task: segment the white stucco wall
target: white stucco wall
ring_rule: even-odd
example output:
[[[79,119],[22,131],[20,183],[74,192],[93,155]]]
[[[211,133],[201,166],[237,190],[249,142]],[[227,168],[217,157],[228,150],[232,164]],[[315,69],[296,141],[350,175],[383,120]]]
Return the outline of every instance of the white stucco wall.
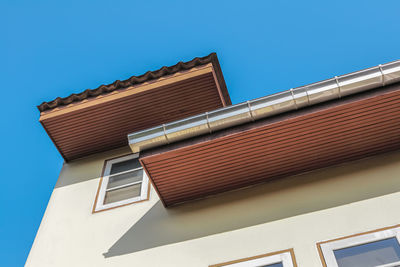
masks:
[[[299,266],[311,267],[322,266],[316,247],[317,242],[394,225],[400,223],[400,151],[279,180],[187,204],[167,210],[162,207],[153,189],[148,201],[93,214],[92,209],[104,160],[120,155],[126,154],[130,150],[119,150],[97,155],[64,165],[50,200],[27,261],[26,265],[30,267],[61,266],[175,266],[204,266],[286,249],[293,248]]]

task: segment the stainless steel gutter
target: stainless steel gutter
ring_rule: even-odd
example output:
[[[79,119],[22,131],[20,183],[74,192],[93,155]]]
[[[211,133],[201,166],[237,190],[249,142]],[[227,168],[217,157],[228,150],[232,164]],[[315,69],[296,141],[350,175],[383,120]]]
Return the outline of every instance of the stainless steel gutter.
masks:
[[[391,84],[400,81],[400,60],[396,61],[351,73],[308,85],[292,89],[271,95],[215,110],[181,120],[161,125],[156,127],[133,133],[128,135],[129,144],[133,152],[137,153],[143,150],[175,142],[208,133],[268,117],[274,115],[342,97],[364,91]]]

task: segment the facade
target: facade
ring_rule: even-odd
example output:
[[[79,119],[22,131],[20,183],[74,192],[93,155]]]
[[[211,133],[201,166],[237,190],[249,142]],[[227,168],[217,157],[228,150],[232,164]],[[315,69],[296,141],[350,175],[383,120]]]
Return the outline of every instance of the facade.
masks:
[[[392,62],[232,106],[217,57],[213,54],[169,67],[70,96],[39,105],[41,123],[65,160],[25,266],[166,266],[297,267],[400,266],[400,61]]]

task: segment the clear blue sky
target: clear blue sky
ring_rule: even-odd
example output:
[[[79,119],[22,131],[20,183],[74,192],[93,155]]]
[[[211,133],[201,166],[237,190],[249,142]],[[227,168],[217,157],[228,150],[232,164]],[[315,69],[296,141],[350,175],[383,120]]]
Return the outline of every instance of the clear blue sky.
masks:
[[[0,257],[2,266],[22,266],[25,262],[61,167],[63,160],[39,123],[39,113],[35,106],[59,96],[64,96],[135,75],[183,60],[189,60],[197,56],[204,56],[213,51],[217,52],[233,103],[236,103],[400,58],[400,1],[271,1],[245,1],[241,4],[233,1],[117,1],[75,1],[42,1],[0,0],[0,58],[1,110],[3,121],[1,129],[0,178]]]

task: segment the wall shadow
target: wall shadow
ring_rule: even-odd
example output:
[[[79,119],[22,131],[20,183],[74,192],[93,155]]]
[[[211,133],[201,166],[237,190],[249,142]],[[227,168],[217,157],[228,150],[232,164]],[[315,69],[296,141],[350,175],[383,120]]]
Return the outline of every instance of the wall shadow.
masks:
[[[109,159],[124,155],[130,154],[131,152],[129,147],[124,147],[92,155],[82,158],[68,162],[69,163],[64,162],[60,175],[56,183],[55,188],[58,188],[71,185],[78,183],[100,178],[102,175],[104,164],[106,159]]]
[[[265,223],[355,202],[400,191],[400,153],[396,152],[362,160],[273,181],[260,185],[228,193],[166,209],[159,201],[113,245],[103,254],[106,258],[140,251],[160,246],[194,239]]]

